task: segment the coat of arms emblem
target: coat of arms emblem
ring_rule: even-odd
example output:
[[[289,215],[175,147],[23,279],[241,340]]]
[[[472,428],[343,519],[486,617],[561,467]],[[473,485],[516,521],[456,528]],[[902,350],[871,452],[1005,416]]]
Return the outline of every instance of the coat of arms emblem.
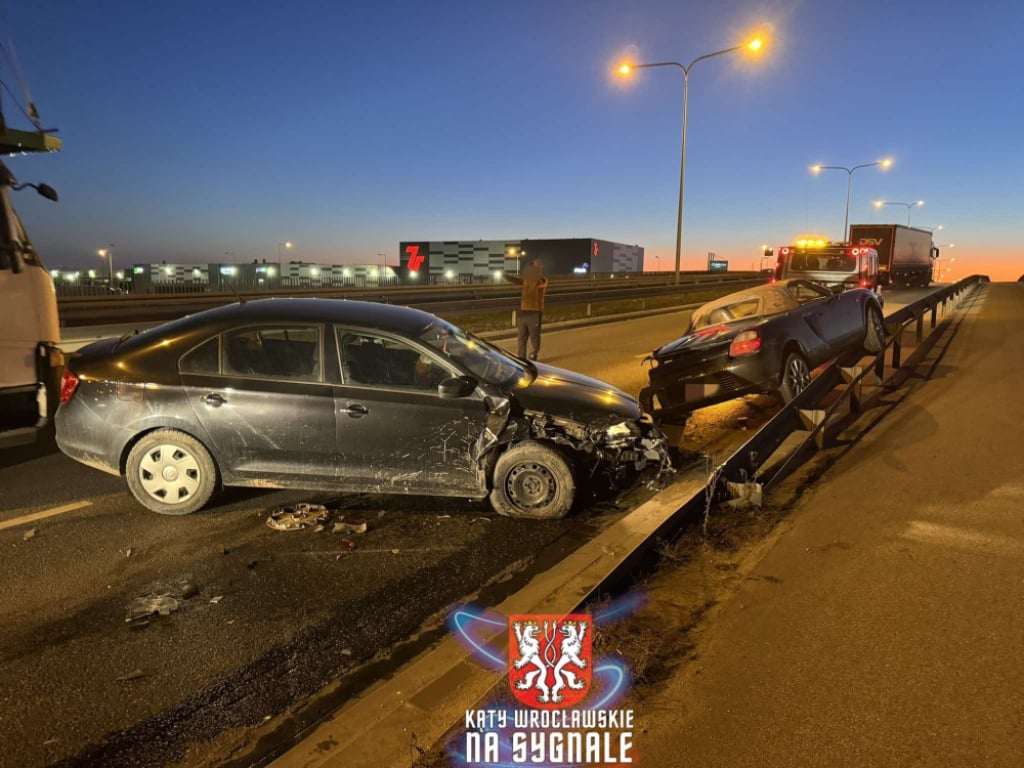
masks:
[[[575,706],[583,700],[590,689],[592,660],[591,630],[591,618],[589,614],[572,614],[567,616],[530,614],[509,616],[509,680],[511,691],[520,702],[533,708],[554,709]]]

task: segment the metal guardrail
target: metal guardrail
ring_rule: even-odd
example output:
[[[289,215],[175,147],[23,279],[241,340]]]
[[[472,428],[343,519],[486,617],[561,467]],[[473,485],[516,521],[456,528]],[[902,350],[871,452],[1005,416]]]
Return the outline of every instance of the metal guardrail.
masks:
[[[454,313],[472,311],[511,310],[517,306],[520,288],[514,284],[502,283],[493,285],[411,286],[352,288],[283,289],[274,291],[177,294],[158,293],[75,297],[60,297],[58,304],[62,325],[69,326],[100,323],[162,321],[245,299],[252,300],[274,297],[308,297],[341,298],[413,306],[433,312]],[[764,277],[756,273],[743,272],[726,274],[704,273],[686,276],[687,282],[677,285],[672,284],[672,275],[619,277],[615,279],[581,280],[552,278],[546,301],[551,305],[583,303],[597,299],[610,301],[648,296],[682,294],[712,285],[734,285],[738,288],[763,281]]]

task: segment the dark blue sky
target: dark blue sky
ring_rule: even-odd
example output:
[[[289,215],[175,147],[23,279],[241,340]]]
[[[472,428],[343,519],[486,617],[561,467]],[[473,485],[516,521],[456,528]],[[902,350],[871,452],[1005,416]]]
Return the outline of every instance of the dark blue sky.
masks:
[[[399,240],[596,237],[646,246],[650,268],[673,261],[682,104],[682,76],[672,68],[645,70],[627,84],[610,73],[627,51],[638,61],[683,61],[735,44],[766,23],[773,33],[757,61],[736,53],[698,63],[691,74],[683,266],[701,268],[709,250],[745,269],[756,260],[760,243],[783,244],[804,233],[841,236],[847,174],[831,171],[815,178],[807,167],[816,163],[850,166],[892,156],[891,170],[863,169],[854,174],[851,222],[906,221],[904,207],[873,208],[870,200],[927,201],[912,217],[913,224],[944,227],[936,242],[954,242],[965,275],[977,264],[995,277],[1016,278],[1024,269],[1016,243],[1024,188],[1024,85],[1020,41],[1024,34],[1024,3],[897,0],[586,2],[237,2],[225,0],[157,2],[10,0],[2,4],[2,37],[12,41],[45,125],[59,127],[65,150],[54,156],[10,160],[19,178],[50,182],[62,195],[58,206],[22,193],[16,201],[37,246],[50,265],[99,265],[95,249],[114,242],[116,262],[275,258],[279,241],[295,241],[292,258],[342,263],[378,262],[377,252],[396,259]],[[5,113],[15,125],[13,104],[5,93]],[[17,89],[9,67],[3,79]]]

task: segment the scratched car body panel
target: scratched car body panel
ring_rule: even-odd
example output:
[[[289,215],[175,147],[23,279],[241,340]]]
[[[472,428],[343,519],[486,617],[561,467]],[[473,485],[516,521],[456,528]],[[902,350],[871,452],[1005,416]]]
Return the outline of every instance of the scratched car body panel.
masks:
[[[653,351],[650,357],[649,384],[639,395],[644,407],[663,423],[682,423],[693,410],[747,394],[777,391],[787,400],[809,381],[809,371],[851,346],[861,343],[867,352],[877,352],[883,336],[881,298],[867,289],[855,289],[837,293],[804,280],[787,280],[737,292],[708,303],[695,311],[685,335]],[[787,381],[787,372],[792,374],[796,368],[800,382]]]
[[[633,397],[599,380],[514,357],[430,314],[404,307],[327,299],[272,299],[227,305],[118,339],[103,340],[83,349],[69,361],[57,418],[57,443],[68,456],[105,471],[127,477],[130,490],[150,509],[175,515],[194,511],[208,500],[214,475],[219,485],[435,495],[491,499],[500,513],[526,517],[557,517],[569,511],[577,478],[600,469],[615,478],[646,469],[668,471],[664,439]],[[521,460],[501,462],[499,458],[513,447]]]

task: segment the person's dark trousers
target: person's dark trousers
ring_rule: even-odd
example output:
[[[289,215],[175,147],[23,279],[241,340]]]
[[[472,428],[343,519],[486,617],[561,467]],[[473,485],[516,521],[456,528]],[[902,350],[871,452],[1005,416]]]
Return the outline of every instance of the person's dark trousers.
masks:
[[[541,318],[542,314],[540,311],[520,310],[518,317],[518,355],[522,358],[527,358],[527,341],[530,340],[530,359],[536,360],[539,354],[541,335]]]

